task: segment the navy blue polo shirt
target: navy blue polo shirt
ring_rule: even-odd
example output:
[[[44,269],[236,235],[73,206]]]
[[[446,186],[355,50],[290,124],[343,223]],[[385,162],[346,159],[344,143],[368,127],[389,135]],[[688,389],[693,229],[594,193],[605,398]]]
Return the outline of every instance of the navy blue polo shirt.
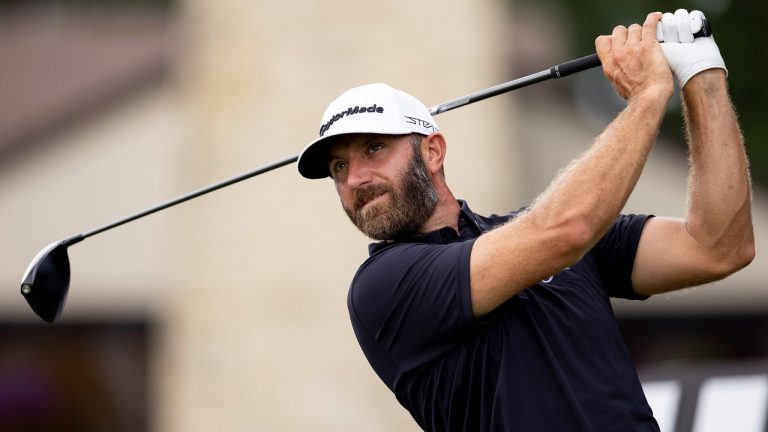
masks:
[[[469,266],[472,245],[478,236],[516,215],[482,217],[472,212],[462,200],[458,234],[450,227],[398,242],[384,242],[370,245],[370,257],[363,263],[354,277],[347,300],[354,332],[370,365],[422,428],[429,431],[659,431],[615,321],[609,297],[642,299],[632,291],[631,272],[640,235],[648,216],[621,215],[601,241],[576,264],[519,293],[481,319],[475,318],[471,308]]]

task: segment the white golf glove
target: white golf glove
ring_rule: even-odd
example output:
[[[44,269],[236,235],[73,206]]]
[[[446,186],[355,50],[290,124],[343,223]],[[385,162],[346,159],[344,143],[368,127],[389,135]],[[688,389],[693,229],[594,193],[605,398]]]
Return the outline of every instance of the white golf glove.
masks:
[[[689,12],[683,9],[679,9],[673,14],[665,12],[657,27],[657,37],[663,52],[670,66],[682,89],[691,77],[707,69],[720,68],[727,72],[723,59],[715,42],[713,36],[694,38],[694,34],[701,30],[704,14],[697,10]]]

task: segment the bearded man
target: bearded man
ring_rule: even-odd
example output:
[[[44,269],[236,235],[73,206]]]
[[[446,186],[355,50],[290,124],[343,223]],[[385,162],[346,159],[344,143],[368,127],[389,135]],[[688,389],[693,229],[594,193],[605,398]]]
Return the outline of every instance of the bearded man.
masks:
[[[321,121],[320,137],[306,147],[299,158],[299,173],[308,178],[332,178],[345,212],[360,231],[381,242],[369,246],[370,255],[354,276],[347,301],[355,334],[372,368],[423,429],[433,431],[659,431],[614,318],[609,298],[644,299],[652,295],[723,278],[750,263],[755,253],[750,211],[750,184],[742,138],[727,90],[725,67],[713,38],[693,39],[688,11],[678,11],[663,21],[664,48],[657,41],[657,26],[663,14],[650,13],[643,25],[617,26],[610,36],[597,37],[596,46],[606,77],[628,105],[596,139],[588,151],[568,165],[535,202],[523,210],[500,216],[483,217],[471,211],[467,203],[456,199],[447,185],[443,168],[447,145],[426,107],[414,97],[380,83],[350,89],[330,104]],[[686,219],[620,214],[641,173],[674,90],[673,73],[681,86],[692,162]]]

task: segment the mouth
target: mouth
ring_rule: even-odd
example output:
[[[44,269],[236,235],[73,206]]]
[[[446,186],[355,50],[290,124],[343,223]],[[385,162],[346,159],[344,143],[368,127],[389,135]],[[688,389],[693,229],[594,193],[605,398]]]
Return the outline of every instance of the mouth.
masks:
[[[358,214],[371,208],[371,205],[374,204],[374,206],[382,200],[384,196],[392,193],[391,188],[383,184],[378,184],[376,185],[369,185],[360,189],[353,191],[353,198],[350,204],[350,210]]]
[[[388,192],[384,191],[380,193],[365,201],[359,206],[359,210],[363,210],[364,209],[370,205],[378,202],[382,200],[387,193]]]

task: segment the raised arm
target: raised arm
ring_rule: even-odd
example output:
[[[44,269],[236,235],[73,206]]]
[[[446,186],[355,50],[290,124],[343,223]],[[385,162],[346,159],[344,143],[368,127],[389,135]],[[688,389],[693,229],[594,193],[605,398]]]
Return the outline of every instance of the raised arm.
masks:
[[[656,26],[662,14],[649,14],[643,26],[634,24],[628,28],[617,26],[611,36],[597,37],[596,48],[606,75],[621,96],[628,100],[627,107],[606,129],[583,155],[565,168],[526,213],[507,224],[479,237],[473,247],[470,263],[472,305],[475,315],[480,316],[489,312],[520,291],[578,261],[604,234],[618,215],[635,185],[651,148],[656,139],[661,120],[673,91],[672,74],[656,39]]]
[[[684,88],[684,111],[686,119],[690,152],[690,168],[687,213],[685,219],[655,218],[648,222],[641,237],[632,278],[636,292],[649,295],[695,285],[720,279],[740,269],[750,263],[755,254],[750,205],[751,195],[748,167],[737,119],[728,94],[725,73],[720,69],[709,69],[692,78]]]
[[[690,155],[690,166],[687,215],[684,220],[665,218],[655,218],[648,222],[641,237],[632,276],[635,292],[649,295],[695,285],[723,278],[747,265],[754,257],[754,242],[750,208],[751,194],[747,159],[744,150],[743,139],[728,92],[725,65],[713,37],[694,39],[691,34],[705,17],[698,11],[687,12],[681,9],[672,14],[664,14],[658,34],[664,40],[663,51],[682,89],[684,111]]]

